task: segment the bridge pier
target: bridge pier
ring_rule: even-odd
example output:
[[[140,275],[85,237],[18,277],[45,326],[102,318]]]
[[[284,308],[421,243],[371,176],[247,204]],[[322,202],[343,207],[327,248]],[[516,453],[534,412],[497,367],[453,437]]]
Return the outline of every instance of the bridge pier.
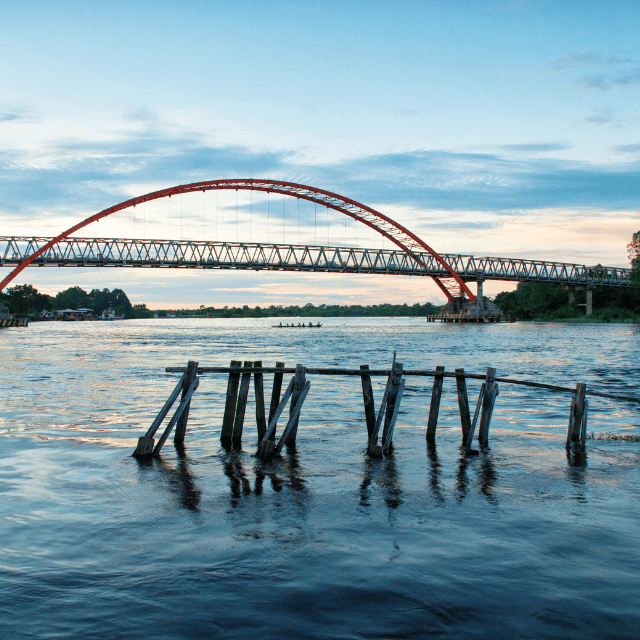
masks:
[[[589,287],[586,290],[586,314],[587,316],[592,315],[593,311],[593,288]]]

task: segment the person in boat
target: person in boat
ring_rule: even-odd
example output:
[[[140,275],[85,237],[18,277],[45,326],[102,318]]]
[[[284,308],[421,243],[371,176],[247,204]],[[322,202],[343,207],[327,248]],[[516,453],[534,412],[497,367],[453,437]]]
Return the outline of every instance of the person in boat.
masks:
[[[282,322],[281,323],[280,321],[279,326],[282,327]]]
[[[312,327],[313,326],[312,322],[309,322],[309,327]]]
[[[316,327],[320,327],[321,326],[319,322],[318,322],[316,326]]]

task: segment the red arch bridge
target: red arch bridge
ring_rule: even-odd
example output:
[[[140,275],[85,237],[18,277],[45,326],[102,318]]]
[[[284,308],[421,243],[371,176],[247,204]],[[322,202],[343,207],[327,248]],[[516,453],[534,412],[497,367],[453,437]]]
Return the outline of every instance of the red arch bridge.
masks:
[[[439,254],[414,233],[387,216],[361,203],[328,191],[295,183],[257,179],[225,179],[176,186],[131,199],[92,215],[53,238],[29,237],[0,237],[0,265],[15,267],[0,283],[0,291],[27,266],[111,266],[283,270],[430,276],[453,305],[467,299],[472,304],[478,297],[482,307],[482,282],[487,279],[550,282],[560,282],[570,286],[629,286],[629,270],[597,266],[593,267],[550,262]],[[247,190],[281,194],[316,203],[339,212],[372,229],[398,247],[392,250],[333,246],[236,242],[172,241],[80,238],[72,235],[90,224],[115,213],[147,202],[180,194],[203,192],[211,190]],[[466,284],[470,281],[478,282],[478,296]]]

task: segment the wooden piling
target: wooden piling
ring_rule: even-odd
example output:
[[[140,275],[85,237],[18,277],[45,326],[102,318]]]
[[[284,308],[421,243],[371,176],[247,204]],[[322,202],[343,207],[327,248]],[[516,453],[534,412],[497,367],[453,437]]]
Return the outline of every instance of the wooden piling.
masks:
[[[256,413],[256,421],[258,436],[258,443],[262,440],[267,427],[265,412],[264,389],[263,372],[254,372],[254,384]],[[262,361],[255,361],[252,365],[257,369],[262,368]]]
[[[183,383],[182,397],[181,402],[183,402],[190,388],[198,373],[198,361],[188,361],[187,369]],[[175,429],[174,440],[175,443],[182,443],[185,437],[186,431],[190,408],[190,402],[189,402],[182,413],[181,417],[178,421]]]
[[[445,367],[443,366],[437,366],[433,385],[431,401],[426,435],[426,439],[429,444],[434,444],[435,440],[436,428],[442,391]]]
[[[377,445],[379,430],[382,423],[383,416],[385,415],[390,388],[392,376],[395,370],[396,358],[396,353],[394,352],[390,371],[383,396],[377,416],[373,431],[370,436],[368,446],[368,453],[375,455],[380,455],[382,452],[382,448]]]
[[[154,445],[154,441],[153,437],[183,388],[186,372],[181,377],[173,391],[156,417],[145,435],[139,438],[137,446],[133,454],[134,457],[142,458],[149,457],[153,454]]]
[[[298,363],[294,377],[294,385],[291,398],[289,423],[292,423],[288,430],[287,437],[285,442],[288,446],[294,444],[296,440],[299,418],[299,409],[297,412],[296,416],[292,418],[296,410],[296,407],[305,387],[306,378],[305,376],[306,368]]]
[[[585,409],[585,405],[586,383],[577,383],[574,397],[572,398],[569,427],[567,438],[567,447],[572,443],[580,443],[582,439],[581,435],[583,428],[583,420]]]
[[[361,377],[365,416],[367,428],[368,438],[369,440],[375,426],[376,418],[371,378],[369,374],[363,374]],[[361,365],[360,370],[365,371],[369,371],[369,365]]]
[[[298,394],[294,402],[292,393],[292,410],[287,424],[278,443],[273,451],[273,455],[278,455],[285,444],[289,445],[295,443],[295,435],[294,430],[297,430],[300,412],[305,399],[310,388],[310,382],[305,380],[303,375],[302,379],[303,383],[303,387]],[[295,390],[295,382],[294,387]]]
[[[279,404],[273,413],[266,431],[262,439],[259,444],[258,449],[257,456],[261,458],[267,457],[273,450],[275,446],[275,433],[277,425],[277,422],[287,403],[292,393],[294,384],[294,379],[292,378]]]
[[[285,368],[285,362],[276,362],[276,372],[274,373],[272,393],[270,402],[269,423],[270,423],[280,403],[280,396],[284,372],[277,370]]]
[[[155,446],[153,450],[153,455],[155,456],[159,455],[161,449],[169,436],[175,425],[182,416],[189,405],[192,396],[199,384],[199,379],[195,377],[180,404],[174,415],[169,422],[157,444]]]
[[[461,421],[462,435],[462,445],[466,444],[471,426],[471,424],[467,388],[463,368],[459,368],[455,370],[456,376],[456,384],[458,401]]]
[[[468,451],[471,448],[474,434],[483,400],[485,387],[484,381],[481,386],[479,394],[474,413],[474,415],[465,444],[465,447]]]
[[[382,443],[383,451],[388,451],[391,446],[393,431],[399,408],[401,397],[401,387],[404,389],[404,384],[402,386],[403,364],[395,362],[389,378],[390,382],[386,408],[382,439]]]
[[[234,448],[239,448],[241,445],[244,420],[251,378],[251,372],[243,372],[239,389],[232,436],[232,444]],[[253,365],[253,361],[244,361],[244,368],[251,368]]]
[[[226,398],[225,408],[220,438],[222,446],[227,448],[232,446],[233,429],[235,418],[238,390],[240,378],[240,374],[233,371],[233,369],[237,369],[241,367],[241,361],[232,360],[230,364],[230,371],[229,375]]]
[[[489,427],[493,409],[493,405],[495,401],[494,392],[496,372],[496,368],[488,367],[486,373],[482,406],[478,436],[480,446],[487,446],[488,442],[488,437]]]

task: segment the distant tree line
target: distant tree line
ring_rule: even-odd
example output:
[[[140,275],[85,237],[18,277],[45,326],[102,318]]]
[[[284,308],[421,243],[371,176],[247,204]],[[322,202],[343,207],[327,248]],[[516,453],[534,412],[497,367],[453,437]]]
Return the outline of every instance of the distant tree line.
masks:
[[[550,321],[564,319],[574,319],[584,317],[586,313],[586,290],[575,289],[575,300],[570,301],[570,292],[565,285],[545,283],[523,282],[518,285],[516,291],[499,293],[493,301],[506,315],[513,316],[519,320],[527,320]],[[625,321],[640,322],[640,287],[626,288],[597,287],[593,293],[593,314],[590,319],[606,322],[616,322]]]
[[[211,307],[183,311],[180,315],[221,318],[233,318],[250,317],[254,318],[267,317],[380,317],[393,316],[422,317],[439,313],[441,306],[437,306],[430,303],[421,304],[417,303],[411,306],[407,304],[351,305],[332,305],[324,304],[316,305],[308,303],[303,306],[293,305],[286,306],[280,305],[273,305],[262,308],[258,306],[252,308],[247,305],[240,307],[225,307],[220,309]]]
[[[0,300],[9,310],[13,314],[20,316],[34,317],[42,311],[52,311],[67,309],[77,309],[86,308],[91,309],[99,316],[109,308],[117,315],[123,315],[128,318],[153,316],[153,312],[147,309],[145,305],[132,305],[124,291],[120,289],[94,289],[88,292],[79,287],[72,287],[60,292],[55,296],[51,296],[41,293],[31,285],[24,284],[8,288],[5,293],[0,294]]]
[[[109,308],[117,315],[123,315],[127,318],[140,318],[153,317],[155,313],[165,314],[168,310],[155,312],[148,309],[145,304],[132,305],[124,291],[120,289],[94,289],[88,292],[79,287],[72,287],[60,292],[55,297],[40,293],[31,285],[26,284],[8,288],[5,293],[0,293],[0,299],[13,315],[33,317],[44,310],[49,311],[88,308],[100,315]],[[439,313],[441,307],[430,303],[409,305],[405,304],[354,305],[316,305],[309,303],[303,306],[292,305],[286,306],[252,307],[247,306],[216,308],[203,306],[197,310],[180,310],[180,316],[226,318],[257,317],[324,317],[411,316],[420,317]]]

